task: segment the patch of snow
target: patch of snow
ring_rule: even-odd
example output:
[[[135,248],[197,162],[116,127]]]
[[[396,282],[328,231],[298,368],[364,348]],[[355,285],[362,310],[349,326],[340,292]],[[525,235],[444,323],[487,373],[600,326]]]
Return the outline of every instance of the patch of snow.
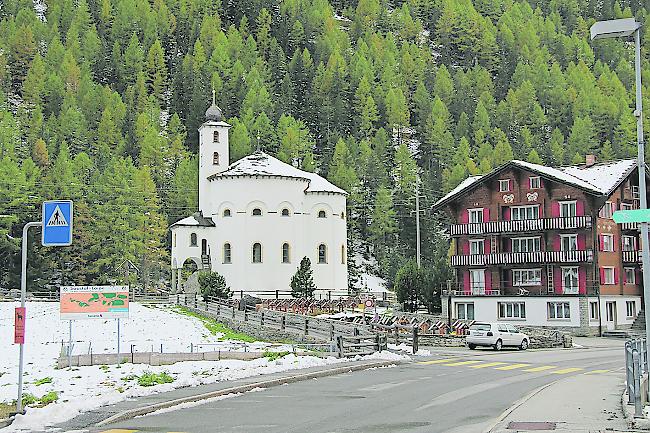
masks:
[[[401,343],[398,345],[388,343],[388,349],[391,350],[401,352],[405,352],[410,354],[412,351],[412,346],[408,345],[404,343]],[[416,356],[431,356],[431,352],[428,350],[424,349],[420,349],[413,355]]]
[[[46,22],[46,16],[45,16],[47,9],[47,5],[44,0],[33,0],[34,9],[39,20],[43,22]]]
[[[335,20],[344,22],[351,23],[352,21],[352,20],[346,17],[339,15],[335,13],[333,17],[334,17]]]
[[[572,175],[581,179],[600,189],[602,193],[609,194],[621,181],[625,177],[637,166],[636,160],[632,159],[621,160],[595,164],[589,167],[573,166],[563,167],[561,171]]]
[[[390,351],[384,350],[385,351],[378,352],[368,355],[361,356],[357,356],[353,359],[358,360],[376,360],[397,361],[395,362],[402,361],[410,361],[411,357],[407,355],[395,353]]]

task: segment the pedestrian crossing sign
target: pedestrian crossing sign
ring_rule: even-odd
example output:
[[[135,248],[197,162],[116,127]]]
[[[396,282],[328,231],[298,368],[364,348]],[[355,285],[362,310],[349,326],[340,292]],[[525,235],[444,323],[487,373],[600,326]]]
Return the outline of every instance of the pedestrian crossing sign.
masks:
[[[42,246],[66,246],[71,245],[72,241],[73,209],[73,205],[72,201],[67,200],[43,201],[42,215],[43,213],[42,224]]]

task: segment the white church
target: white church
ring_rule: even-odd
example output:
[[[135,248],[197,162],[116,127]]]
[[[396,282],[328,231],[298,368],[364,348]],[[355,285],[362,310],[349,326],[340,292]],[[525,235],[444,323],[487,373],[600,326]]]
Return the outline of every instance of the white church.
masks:
[[[199,129],[199,211],[171,225],[172,247],[171,253],[172,289],[176,292],[181,291],[183,283],[181,271],[186,261],[193,261],[199,269],[209,269],[222,274],[236,297],[246,293],[265,298],[290,296],[290,282],[304,256],[311,260],[316,296],[322,297],[347,295],[347,253],[346,192],[316,174],[302,171],[263,152],[258,151],[231,164],[229,157],[229,124],[223,121],[222,111],[213,103],[205,113],[206,119]]]

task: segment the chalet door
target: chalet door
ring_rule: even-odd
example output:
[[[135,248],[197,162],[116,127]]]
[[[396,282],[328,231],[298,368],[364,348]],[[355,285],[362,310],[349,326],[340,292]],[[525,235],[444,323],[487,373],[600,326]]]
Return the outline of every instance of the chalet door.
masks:
[[[607,330],[612,330],[616,329],[616,301],[606,301],[606,312],[605,323]]]
[[[202,254],[203,256],[208,254],[208,250],[207,241],[206,239],[202,239],[201,248],[202,246]]]
[[[471,288],[472,294],[477,295],[481,295],[485,294],[486,283],[485,280],[485,269],[481,269],[479,270],[470,270],[470,278]]]

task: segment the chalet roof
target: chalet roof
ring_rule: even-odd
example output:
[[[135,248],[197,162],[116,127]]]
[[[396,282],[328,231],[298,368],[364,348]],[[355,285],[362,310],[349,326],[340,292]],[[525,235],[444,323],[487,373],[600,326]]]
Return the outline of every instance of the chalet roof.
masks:
[[[301,170],[261,151],[258,151],[235,162],[225,171],[208,177],[210,181],[221,178],[244,176],[260,176],[283,177],[302,179],[308,182],[308,186],[304,192],[326,192],[347,195],[347,192],[337,187],[319,175]]]
[[[215,225],[214,221],[210,218],[204,217],[201,212],[196,212],[190,216],[180,220],[173,224],[171,227],[178,226],[186,226],[207,227],[214,227]]]
[[[551,180],[579,188],[590,194],[600,196],[609,196],[614,190],[636,167],[636,159],[626,159],[622,160],[600,163],[590,166],[580,165],[555,168],[518,160],[513,160],[498,167],[486,175],[469,177],[435,203],[433,207],[436,208],[446,204],[461,194],[467,192],[482,182],[479,182],[496,176],[504,170],[510,167],[516,167],[530,171]]]

